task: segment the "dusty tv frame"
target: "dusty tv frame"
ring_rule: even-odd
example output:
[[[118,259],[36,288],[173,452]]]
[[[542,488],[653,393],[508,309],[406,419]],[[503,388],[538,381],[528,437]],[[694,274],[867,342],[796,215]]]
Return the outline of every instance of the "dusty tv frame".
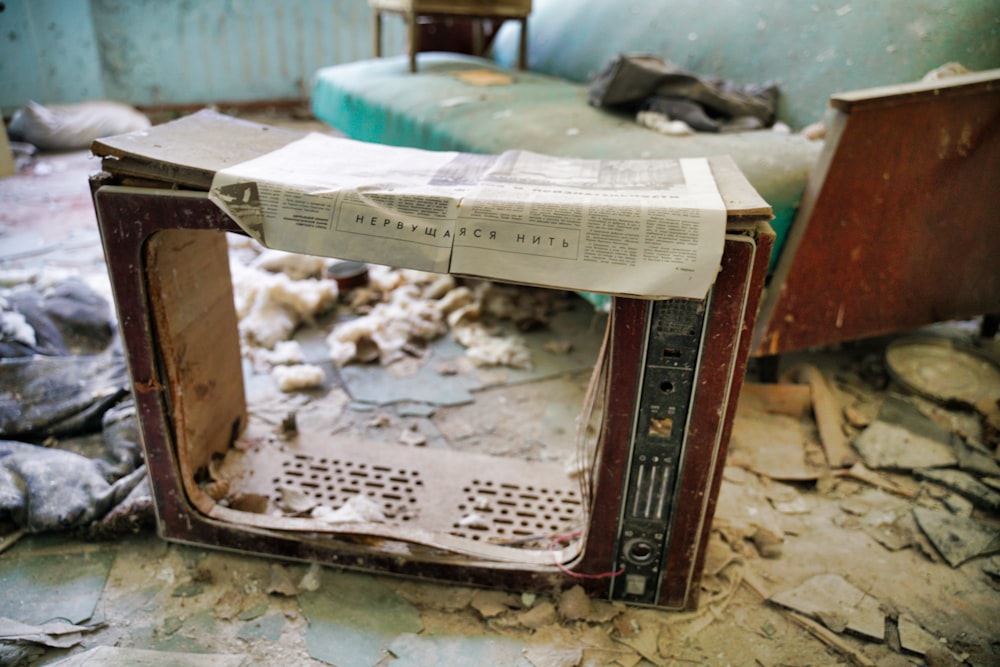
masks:
[[[712,158],[712,166],[730,215],[721,271],[707,300],[614,298],[609,323],[605,384],[598,409],[602,415],[587,496],[576,484],[544,465],[493,456],[485,467],[481,455],[386,446],[392,452],[340,443],[334,448],[317,437],[300,438],[281,454],[249,455],[255,492],[275,495],[277,485],[300,484],[334,504],[361,491],[393,511],[406,504],[419,505],[432,526],[406,520],[407,512],[390,511],[401,519],[383,524],[333,526],[312,520],[240,512],[220,505],[202,492],[197,481],[214,456],[225,455],[248,421],[225,232],[243,232],[200,191],[147,187],[115,163],[104,165],[118,173],[93,178],[92,188],[139,415],[160,535],[168,540],[413,577],[522,590],[549,590],[581,583],[593,596],[677,610],[696,607],[706,546],[735,408],[771,247],[770,212],[728,158]],[[458,526],[471,503],[484,496],[496,500],[487,516],[491,525],[474,533]],[[539,549],[511,546],[520,533],[564,534]]]

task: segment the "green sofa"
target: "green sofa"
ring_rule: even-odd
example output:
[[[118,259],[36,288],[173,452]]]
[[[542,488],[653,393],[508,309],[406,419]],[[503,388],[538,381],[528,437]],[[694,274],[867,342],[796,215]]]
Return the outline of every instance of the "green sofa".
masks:
[[[830,99],[835,93],[921,80],[928,71],[954,61],[973,71],[1000,67],[1000,13],[995,0],[943,0],[934,3],[894,0],[861,3],[848,0],[775,0],[765,3],[742,0],[719,0],[709,3],[686,0],[536,0],[528,24],[528,72],[515,70],[520,26],[505,25],[494,42],[491,59],[440,53],[419,54],[419,72],[410,73],[406,57],[367,60],[322,69],[316,73],[311,102],[315,116],[355,139],[429,149],[495,153],[516,147],[553,155],[598,158],[664,158],[729,154],[774,211],[773,225],[778,236],[771,267],[776,267],[811,177],[815,178],[830,147],[797,134],[800,129],[831,114]],[[776,115],[792,132],[764,130],[722,134],[700,133],[693,136],[667,136],[638,125],[633,117],[588,106],[586,81],[620,53],[641,53],[661,57],[703,77],[718,77],[741,84],[776,82],[781,92]],[[459,78],[463,71],[483,69],[506,73],[513,81],[506,85],[478,85]],[[898,327],[888,323],[854,333],[877,333]],[[899,322],[917,323],[923,316]]]

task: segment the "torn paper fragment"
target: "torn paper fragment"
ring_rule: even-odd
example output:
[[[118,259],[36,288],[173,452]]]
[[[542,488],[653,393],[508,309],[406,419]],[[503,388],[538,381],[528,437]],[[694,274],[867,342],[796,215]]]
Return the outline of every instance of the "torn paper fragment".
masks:
[[[482,515],[475,513],[464,515],[458,522],[459,526],[467,528],[477,528],[481,529],[488,528],[489,525],[487,519]]]
[[[295,487],[286,486],[282,486],[278,489],[280,497],[279,503],[283,509],[294,514],[302,514],[310,511],[317,506],[317,502],[312,498],[301,490]]]

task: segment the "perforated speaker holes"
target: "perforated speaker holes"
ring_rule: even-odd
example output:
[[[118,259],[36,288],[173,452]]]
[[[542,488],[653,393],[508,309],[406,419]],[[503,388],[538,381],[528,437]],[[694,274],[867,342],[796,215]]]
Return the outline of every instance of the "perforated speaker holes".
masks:
[[[470,539],[512,543],[533,538],[546,538],[553,535],[568,532],[580,526],[581,502],[577,491],[494,482],[490,480],[473,479],[470,484],[462,488],[465,500],[456,507],[463,519],[452,524],[452,534]]]
[[[408,522],[417,515],[418,490],[424,485],[419,471],[336,459],[316,458],[307,455],[297,454],[282,462],[282,475],[271,480],[277,487],[291,487],[299,490],[317,502],[335,509],[339,508],[353,496],[363,494],[381,504],[383,512],[387,518]]]

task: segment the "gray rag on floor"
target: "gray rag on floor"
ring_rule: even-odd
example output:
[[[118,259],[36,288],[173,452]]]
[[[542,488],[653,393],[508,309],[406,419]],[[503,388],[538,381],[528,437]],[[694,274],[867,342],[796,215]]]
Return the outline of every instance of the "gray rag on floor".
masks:
[[[43,291],[32,287],[20,287],[0,294],[0,315],[5,326],[0,330],[0,520],[11,521],[24,531],[79,530],[98,537],[140,527],[151,517],[151,499],[141,450],[139,428],[124,360],[117,346],[108,303],[82,282],[70,280]]]

